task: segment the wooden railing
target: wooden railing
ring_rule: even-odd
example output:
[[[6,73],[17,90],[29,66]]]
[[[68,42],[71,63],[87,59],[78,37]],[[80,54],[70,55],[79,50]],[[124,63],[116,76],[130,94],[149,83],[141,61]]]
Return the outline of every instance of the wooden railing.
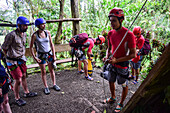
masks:
[[[61,44],[59,45],[55,45],[54,48],[55,46],[55,51],[56,53],[61,52],[71,51],[71,46],[70,48],[69,44]],[[70,62],[72,61],[72,58],[66,58],[68,59],[64,59],[55,61],[56,64],[58,64]],[[36,64],[27,65],[28,70],[29,69],[37,67],[39,67],[39,66],[36,62]],[[28,56],[32,56],[29,48],[26,48],[26,54],[24,55]],[[36,53],[35,47],[34,50]]]

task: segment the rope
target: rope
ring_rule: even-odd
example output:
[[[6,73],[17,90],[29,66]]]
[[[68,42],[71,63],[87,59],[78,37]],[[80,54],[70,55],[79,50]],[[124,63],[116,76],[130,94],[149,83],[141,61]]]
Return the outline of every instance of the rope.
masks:
[[[147,1],[148,0],[146,0],[143,5],[142,7],[135,18],[131,24],[128,28],[128,29],[123,37],[121,41],[113,53],[104,63],[105,65],[106,63],[106,62],[110,60],[116,52],[122,43],[126,36],[129,30],[134,23],[137,18],[145,5]],[[104,76],[103,78],[103,85],[104,95],[106,99],[105,89],[104,82]]]

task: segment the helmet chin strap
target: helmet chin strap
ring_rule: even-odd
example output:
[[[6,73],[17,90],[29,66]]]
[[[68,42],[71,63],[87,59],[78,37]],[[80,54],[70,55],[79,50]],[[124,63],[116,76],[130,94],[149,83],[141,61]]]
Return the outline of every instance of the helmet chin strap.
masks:
[[[122,25],[120,25],[119,28],[115,29],[117,31],[121,29]]]
[[[44,31],[44,29],[41,29],[40,26],[36,26],[41,30]]]
[[[119,24],[120,24],[119,28],[115,29],[117,31],[121,29],[122,25],[122,22],[121,24],[120,19],[117,20],[119,20]]]
[[[44,31],[44,29],[39,28],[40,30]]]
[[[25,31],[26,30],[22,30],[21,25],[19,25],[20,32],[24,33]]]

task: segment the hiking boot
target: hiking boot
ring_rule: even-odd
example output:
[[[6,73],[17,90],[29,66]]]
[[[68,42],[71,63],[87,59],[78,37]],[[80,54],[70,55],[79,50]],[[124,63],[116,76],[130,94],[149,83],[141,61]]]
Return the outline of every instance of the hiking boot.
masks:
[[[18,106],[22,106],[26,104],[26,101],[20,98],[17,100],[15,100],[15,101]]]
[[[54,85],[53,88],[54,90],[59,91],[60,91],[60,87],[56,85]]]
[[[37,92],[32,92],[28,93],[24,93],[24,97],[27,98],[28,97],[32,97],[37,96]]]
[[[45,88],[44,91],[44,92],[46,95],[50,94],[50,92],[49,88]]]

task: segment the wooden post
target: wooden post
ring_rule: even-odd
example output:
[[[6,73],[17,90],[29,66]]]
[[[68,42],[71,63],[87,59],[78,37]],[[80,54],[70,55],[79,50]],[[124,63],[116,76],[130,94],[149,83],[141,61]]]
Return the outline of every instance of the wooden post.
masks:
[[[155,99],[155,95],[158,98],[160,93],[164,92],[164,91],[170,84],[170,50],[170,43],[166,48],[162,55],[152,69],[149,73],[148,75],[140,86],[135,93],[128,102],[121,112],[122,113],[132,113],[132,112],[136,107],[137,106],[147,106]]]
[[[71,2],[71,8],[72,18],[79,18],[79,13],[78,4],[78,0],[70,0]],[[73,33],[72,31],[73,36],[77,34],[79,34],[80,30],[79,21],[73,21]]]

